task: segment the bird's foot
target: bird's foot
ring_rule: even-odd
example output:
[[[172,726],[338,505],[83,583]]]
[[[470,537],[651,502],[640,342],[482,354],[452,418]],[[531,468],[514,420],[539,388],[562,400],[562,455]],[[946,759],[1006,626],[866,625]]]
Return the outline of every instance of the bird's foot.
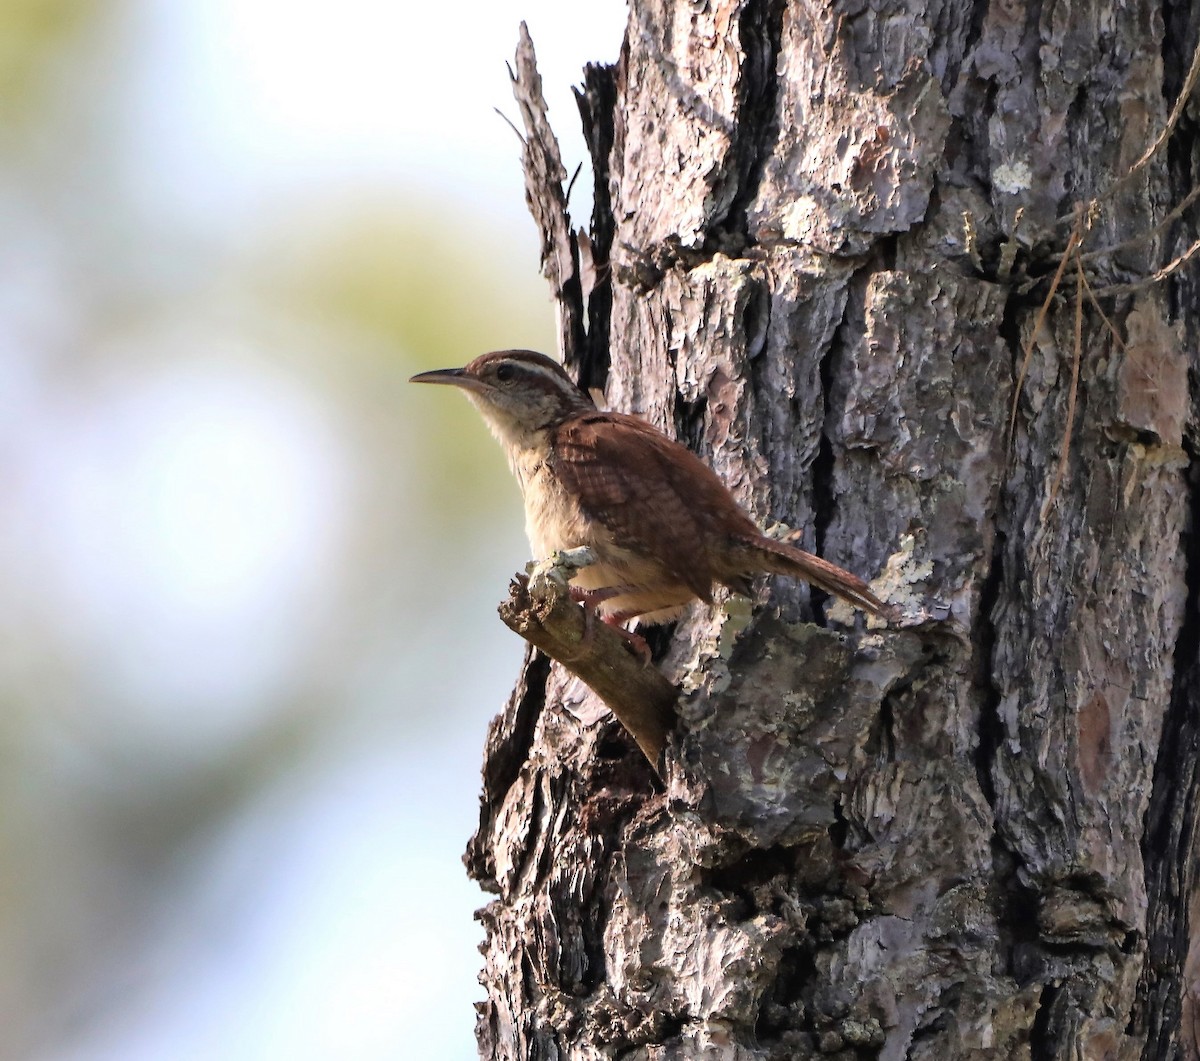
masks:
[[[583,642],[585,645],[594,635],[594,627],[595,617],[601,604],[627,591],[628,587],[621,586],[596,589],[587,589],[576,586],[569,586],[571,599],[582,604],[585,615]],[[619,614],[602,617],[602,621],[616,631],[622,638],[630,650],[645,664],[650,664],[652,657],[651,650],[643,637],[624,628],[623,624],[629,616]]]
[[[584,612],[584,629],[582,644],[586,645],[594,635],[595,619],[601,604],[631,590],[627,585],[589,589],[570,584],[570,580],[580,571],[596,562],[595,553],[587,546],[575,548],[555,551],[548,559],[527,565],[527,574],[516,579],[526,585],[531,577],[544,576],[565,584],[573,601],[582,604]],[[614,629],[622,638],[631,652],[647,665],[652,661],[652,654],[647,642],[639,635],[625,629],[622,623],[636,616],[626,613],[601,617],[602,621]]]
[[[594,635],[594,625],[596,612],[602,603],[616,595],[619,591],[615,588],[587,589],[572,585],[568,587],[572,601],[582,604],[584,613],[584,629],[582,644],[586,645],[591,641]]]
[[[595,612],[601,604],[622,592],[622,587],[608,587],[596,589],[588,589],[572,585],[568,588],[572,601],[583,604],[586,611]]]
[[[639,658],[644,666],[649,666],[652,662],[652,652],[646,640],[640,635],[627,629],[621,624],[622,620],[618,616],[602,619],[606,624],[611,626],[621,636],[632,653]]]

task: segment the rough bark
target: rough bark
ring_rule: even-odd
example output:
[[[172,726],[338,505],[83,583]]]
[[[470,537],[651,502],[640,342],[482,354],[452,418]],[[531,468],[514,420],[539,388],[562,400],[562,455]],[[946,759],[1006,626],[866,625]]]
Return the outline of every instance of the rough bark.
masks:
[[[1165,124],[1197,40],[1197,15],[1144,0],[834,2],[635,0],[619,63],[590,69],[579,97],[599,189],[590,241],[571,237],[553,147],[525,37],[516,82],[529,136],[527,182],[563,314],[567,361],[617,409],[634,410],[702,452],[755,516],[807,529],[806,546],[870,579],[904,609],[906,620],[881,630],[783,580],[764,586],[758,599],[696,609],[661,645],[661,670],[681,688],[663,782],[581,681],[532,655],[510,704],[489,733],[480,829],[467,852],[470,871],[491,891],[478,1034],[483,1058],[1196,1058],[1200,1021],[1200,825],[1200,454],[1197,445],[1200,284],[1187,272],[1095,306],[1064,283],[1037,325],[1078,204],[1097,199],[1083,247],[1089,251],[1144,236],[1191,190],[1200,157],[1193,112],[1185,112],[1166,148],[1117,186]],[[1094,287],[1138,281],[1193,241],[1196,216],[1187,211],[1168,229],[1086,262]]]

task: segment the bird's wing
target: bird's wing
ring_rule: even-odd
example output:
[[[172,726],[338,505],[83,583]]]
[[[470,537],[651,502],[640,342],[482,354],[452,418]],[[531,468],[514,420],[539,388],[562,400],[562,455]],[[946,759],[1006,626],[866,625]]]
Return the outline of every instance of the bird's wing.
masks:
[[[741,511],[723,483],[699,458],[640,419],[617,413],[586,413],[567,420],[554,432],[553,449],[554,468],[568,490],[576,495],[584,512],[610,529],[616,542],[654,558],[666,571],[705,601],[711,601],[712,584],[717,575],[708,544],[731,531],[756,534],[754,525]]]

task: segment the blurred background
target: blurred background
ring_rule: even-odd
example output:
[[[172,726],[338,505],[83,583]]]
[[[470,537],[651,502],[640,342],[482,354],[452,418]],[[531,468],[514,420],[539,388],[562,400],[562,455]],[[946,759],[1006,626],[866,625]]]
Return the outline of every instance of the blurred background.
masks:
[[[570,90],[586,61],[615,61],[626,17],[620,1],[479,0],[464,6],[364,0],[0,0],[0,833],[0,1057],[54,1061],[472,1059],[479,929],[471,913],[487,899],[466,878],[459,857],[476,822],[482,740],[517,675],[523,647],[494,613],[527,553],[517,490],[485,428],[458,394],[406,386],[408,375],[506,345],[554,350],[553,316],[524,202],[517,139],[492,108],[515,117],[506,71],[521,19],[528,20],[569,169],[585,157]],[[588,215],[586,176],[572,205],[577,222]]]

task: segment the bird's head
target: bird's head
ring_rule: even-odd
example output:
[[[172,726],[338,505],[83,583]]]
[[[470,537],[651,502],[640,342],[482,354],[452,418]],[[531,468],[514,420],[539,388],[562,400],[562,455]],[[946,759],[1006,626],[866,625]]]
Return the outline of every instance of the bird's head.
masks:
[[[556,425],[574,413],[595,409],[594,403],[569,377],[559,364],[543,354],[524,350],[507,350],[483,354],[461,368],[430,371],[414,375],[409,382],[447,384],[460,388],[481,412],[493,432],[503,444],[527,445],[531,437]]]

